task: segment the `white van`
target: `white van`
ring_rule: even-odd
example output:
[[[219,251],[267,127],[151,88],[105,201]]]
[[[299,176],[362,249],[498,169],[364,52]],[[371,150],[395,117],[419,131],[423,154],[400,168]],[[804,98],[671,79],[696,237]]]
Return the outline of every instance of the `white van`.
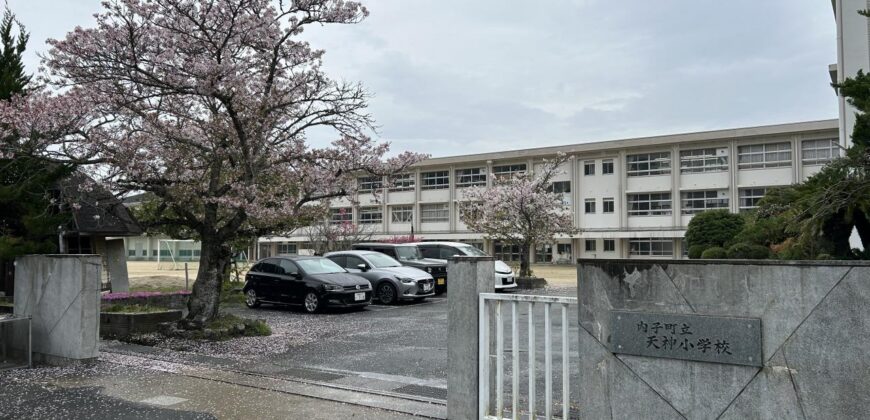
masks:
[[[424,258],[439,259],[446,260],[458,255],[473,256],[489,256],[489,255],[470,244],[458,242],[442,242],[435,241],[431,242],[418,242],[414,243],[420,250]],[[516,276],[510,266],[500,260],[495,260],[495,289],[511,289],[517,287],[516,280]]]

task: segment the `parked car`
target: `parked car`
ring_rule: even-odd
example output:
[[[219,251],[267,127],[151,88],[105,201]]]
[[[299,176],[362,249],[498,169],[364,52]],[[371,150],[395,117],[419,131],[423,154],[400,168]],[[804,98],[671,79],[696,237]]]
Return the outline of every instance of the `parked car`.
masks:
[[[380,252],[389,256],[397,260],[403,265],[420,269],[432,275],[435,280],[435,291],[437,295],[445,292],[447,288],[447,265],[446,261],[434,259],[425,259],[415,245],[401,244],[377,243],[360,243],[352,245],[352,249],[357,250],[364,250]]]
[[[323,256],[328,258],[351,273],[357,274],[367,279],[372,285],[374,292],[374,297],[384,304],[392,304],[402,300],[422,301],[427,297],[434,295],[434,280],[431,274],[416,268],[402,265],[399,261],[381,252],[355,250],[357,251],[341,251],[328,253]]]
[[[281,256],[263,259],[255,264],[246,275],[243,290],[248,308],[257,308],[261,303],[280,304],[302,304],[306,312],[315,313],[328,306],[354,308],[361,308],[371,303],[372,289],[370,282],[364,278],[349,272],[331,260],[323,257],[290,257]]]
[[[424,242],[414,243],[420,250],[424,258],[446,260],[456,256],[489,256],[485,252],[472,245],[458,242]],[[500,260],[495,260],[495,289],[500,290],[511,289],[517,287],[515,274],[509,265]]]

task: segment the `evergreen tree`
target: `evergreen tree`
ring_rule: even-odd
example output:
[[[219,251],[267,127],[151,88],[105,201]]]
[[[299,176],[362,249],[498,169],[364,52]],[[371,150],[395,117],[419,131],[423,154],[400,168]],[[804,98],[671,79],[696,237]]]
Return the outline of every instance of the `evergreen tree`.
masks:
[[[75,169],[70,165],[49,163],[35,156],[18,155],[13,159],[0,159],[0,259],[6,260],[25,254],[57,252],[57,227],[69,223],[69,215],[60,211],[61,206],[57,194],[57,182],[68,175]],[[29,36],[12,12],[7,8],[0,23],[0,100],[7,100],[13,96],[26,93],[30,78],[25,72],[22,58]],[[8,137],[4,142],[12,141]]]
[[[0,66],[0,100],[7,100],[15,94],[24,93],[31,77],[26,74],[22,59],[29,37],[23,26],[15,18],[14,14],[7,7],[0,23]],[[18,35],[14,36],[13,31],[16,26],[18,27]]]

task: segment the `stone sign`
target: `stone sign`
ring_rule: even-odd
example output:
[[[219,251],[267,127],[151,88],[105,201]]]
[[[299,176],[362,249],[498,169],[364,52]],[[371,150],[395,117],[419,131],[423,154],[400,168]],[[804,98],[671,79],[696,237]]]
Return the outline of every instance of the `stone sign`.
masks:
[[[611,311],[611,351],[614,353],[751,366],[763,366],[762,351],[761,320],[757,318],[724,317],[678,314],[668,314],[627,311]]]

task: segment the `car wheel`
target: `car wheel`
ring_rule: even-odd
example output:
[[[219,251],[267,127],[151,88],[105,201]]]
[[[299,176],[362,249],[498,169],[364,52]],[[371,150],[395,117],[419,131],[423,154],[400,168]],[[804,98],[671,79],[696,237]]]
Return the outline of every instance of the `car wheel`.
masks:
[[[314,291],[310,291],[305,295],[304,302],[304,308],[306,312],[310,313],[314,313],[318,312],[321,308],[321,301],[318,295]]]
[[[382,282],[378,287],[377,294],[379,301],[383,304],[387,305],[395,303],[397,299],[397,294],[396,290],[390,283],[386,282]]]
[[[247,291],[245,301],[247,308],[255,308],[260,307],[261,303],[258,298],[254,289],[252,288]]]

